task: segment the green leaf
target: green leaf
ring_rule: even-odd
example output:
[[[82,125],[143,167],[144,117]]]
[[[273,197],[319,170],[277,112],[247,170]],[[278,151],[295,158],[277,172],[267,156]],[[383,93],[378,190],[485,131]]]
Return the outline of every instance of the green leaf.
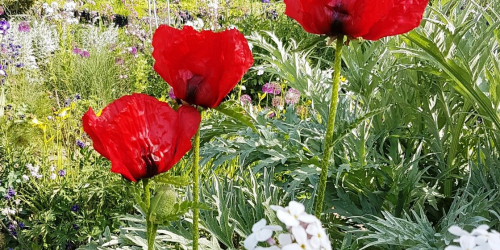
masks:
[[[257,130],[251,118],[247,115],[246,116],[246,111],[241,107],[237,105],[236,106],[236,101],[227,101],[217,106],[216,110],[231,118],[232,118],[249,127],[252,128],[253,131],[257,132]]]
[[[154,177],[154,181],[162,183],[176,186],[183,187],[191,185],[191,182],[188,176],[173,176],[169,173],[165,173]]]
[[[428,54],[426,55],[419,54],[423,58],[437,63],[442,70],[447,73],[448,77],[453,80],[453,87],[463,96],[473,103],[475,103],[479,106],[479,110],[488,115],[497,128],[500,128],[500,120],[497,114],[493,108],[491,102],[484,93],[479,90],[476,90],[472,82],[472,78],[468,70],[461,67],[454,61],[444,56],[433,42],[424,36],[414,31],[405,36],[409,39],[409,40],[424,50]]]

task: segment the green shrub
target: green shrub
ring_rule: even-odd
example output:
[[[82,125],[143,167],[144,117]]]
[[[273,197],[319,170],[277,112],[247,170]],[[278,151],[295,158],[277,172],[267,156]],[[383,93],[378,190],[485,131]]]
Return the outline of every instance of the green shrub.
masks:
[[[0,0],[0,5],[1,5],[6,9],[9,14],[20,14],[24,13],[29,10],[35,4],[35,0]]]

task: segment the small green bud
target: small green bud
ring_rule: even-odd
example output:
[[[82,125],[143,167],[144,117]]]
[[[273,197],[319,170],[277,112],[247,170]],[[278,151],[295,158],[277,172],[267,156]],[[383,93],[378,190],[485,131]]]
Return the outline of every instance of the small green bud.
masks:
[[[154,221],[158,222],[158,223],[165,220],[171,215],[175,212],[174,209],[174,204],[176,203],[177,195],[175,191],[168,186],[163,186],[158,189],[156,196],[153,199],[151,205],[151,214],[153,218],[154,216]]]

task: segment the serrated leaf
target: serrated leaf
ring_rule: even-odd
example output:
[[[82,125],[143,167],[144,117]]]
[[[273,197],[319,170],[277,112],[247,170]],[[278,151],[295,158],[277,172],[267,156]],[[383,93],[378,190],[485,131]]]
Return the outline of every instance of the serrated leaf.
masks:
[[[480,110],[487,114],[497,128],[500,128],[500,120],[497,114],[493,109],[490,101],[485,94],[480,91],[475,89],[470,75],[467,70],[461,67],[455,62],[449,58],[445,58],[436,45],[432,41],[415,31],[413,31],[406,35],[407,38],[426,52],[428,56],[421,56],[425,59],[433,61],[453,80],[453,87],[463,96],[473,103],[477,103]]]
[[[246,116],[246,111],[241,107],[237,105],[236,106],[236,101],[226,101],[219,105],[216,109],[218,111],[231,118],[232,118],[249,127],[254,131],[257,132],[257,130],[251,118],[247,115]]]
[[[159,176],[154,177],[154,181],[166,184],[182,187],[188,186],[192,184],[188,176],[173,176],[169,173],[164,173],[166,174],[157,175]]]

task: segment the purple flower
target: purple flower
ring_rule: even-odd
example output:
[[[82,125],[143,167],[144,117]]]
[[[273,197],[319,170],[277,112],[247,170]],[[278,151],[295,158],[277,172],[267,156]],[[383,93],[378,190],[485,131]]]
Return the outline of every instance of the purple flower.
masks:
[[[71,99],[66,99],[64,103],[64,107],[69,107],[71,103]]]
[[[275,116],[275,112],[271,112],[268,116],[270,118],[274,117]]]
[[[65,170],[60,170],[59,169],[58,174],[60,177],[64,177],[66,174]]]
[[[124,63],[124,59],[119,57],[116,57],[115,60],[115,64],[119,65],[123,65]]]
[[[84,50],[83,50],[81,54],[81,56],[85,58],[89,58],[90,55],[88,51]]]
[[[30,26],[29,22],[25,21],[24,21],[20,22],[20,23],[18,27],[18,31],[21,32],[29,32],[30,30]]]
[[[72,51],[73,54],[81,55],[82,51],[82,50],[77,47],[74,47]]]
[[[81,148],[83,149],[85,147],[85,143],[77,139],[76,141],[76,145]]]
[[[262,3],[270,3],[270,0],[262,0]]]
[[[23,222],[19,222],[18,226],[19,226],[20,229],[24,229],[25,225]]]
[[[285,102],[288,104],[293,104],[291,105],[298,103],[300,98],[300,92],[297,90],[293,88],[290,88],[287,92],[285,96]]]
[[[8,191],[8,195],[13,196],[17,195],[16,194],[15,190],[11,187],[9,187]]]
[[[73,99],[76,100],[80,100],[81,98],[81,96],[78,92],[74,97]]]
[[[6,33],[10,28],[10,23],[8,21],[4,20],[0,20],[0,33],[3,35],[7,34]]]
[[[175,100],[176,98],[175,94],[174,93],[173,88],[170,88],[169,95],[170,98]]]
[[[281,92],[281,86],[280,84],[276,82],[273,82],[271,83],[273,87],[273,94],[275,95],[279,95]]]
[[[283,99],[279,96],[275,96],[272,100],[271,102],[273,107],[282,108],[283,106]]]
[[[251,98],[249,95],[245,94],[240,96],[240,101],[243,105],[247,104],[251,104],[252,99]]]
[[[272,84],[271,83],[267,83],[263,85],[262,90],[264,93],[269,94],[273,94],[274,92],[274,88]]]
[[[16,195],[16,194],[15,190],[11,187],[9,187],[8,191],[5,197],[6,200],[9,200]]]
[[[10,225],[9,223],[8,230],[12,235],[12,236],[17,237],[16,226],[14,223],[11,223]]]
[[[136,55],[137,53],[137,48],[135,47],[129,47],[128,50],[128,52],[132,54],[132,55]]]
[[[75,205],[71,207],[71,211],[75,212],[75,213],[79,211],[79,207],[78,204],[75,204]]]
[[[75,230],[79,230],[79,226],[75,224],[73,224],[74,231]]]

